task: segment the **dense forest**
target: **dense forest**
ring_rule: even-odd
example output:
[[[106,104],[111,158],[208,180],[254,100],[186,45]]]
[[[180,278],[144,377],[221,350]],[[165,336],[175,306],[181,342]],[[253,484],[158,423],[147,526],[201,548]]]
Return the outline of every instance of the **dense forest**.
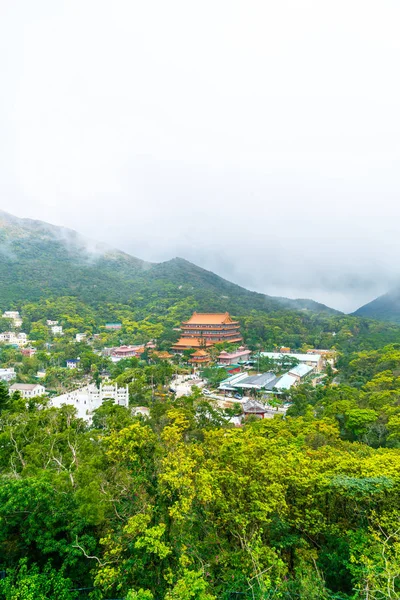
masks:
[[[392,290],[361,307],[354,313],[357,316],[371,318],[386,321],[391,321],[396,323],[400,323],[400,288],[397,286]]]
[[[75,417],[73,407],[51,408],[43,397],[24,405],[16,394],[9,399],[4,384],[0,389],[1,423],[0,538],[0,565],[7,575],[0,583],[0,598],[61,598],[193,599],[342,598],[399,598],[400,559],[399,506],[400,476],[400,344],[357,353],[341,358],[340,383],[311,389],[306,384],[293,391],[293,405],[286,417],[248,422],[242,429],[230,426],[227,413],[202,397],[199,391],[178,400],[166,393],[152,399],[151,418],[133,417],[128,409],[107,402],[97,412],[90,427]]]

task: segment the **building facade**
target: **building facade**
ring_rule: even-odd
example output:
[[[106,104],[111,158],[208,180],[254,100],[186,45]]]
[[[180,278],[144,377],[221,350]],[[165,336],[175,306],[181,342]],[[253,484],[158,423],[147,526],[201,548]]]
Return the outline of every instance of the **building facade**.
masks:
[[[210,361],[210,355],[205,351],[201,349],[197,349],[192,355],[189,361],[193,366],[200,365],[204,365],[209,363]]]
[[[51,326],[51,331],[54,336],[63,335],[63,330],[62,326],[58,325],[55,325]]]
[[[91,423],[93,411],[100,407],[105,400],[112,399],[117,404],[123,406],[128,407],[129,403],[129,395],[128,386],[118,388],[118,386],[106,382],[98,388],[92,384],[62,395],[52,398],[51,403],[54,406],[59,408],[63,405],[71,405],[75,407],[77,411],[77,416]]]
[[[234,321],[230,316],[228,312],[224,313],[200,313],[194,312],[191,318],[187,321],[182,323],[182,337],[171,347],[174,351],[179,352],[186,349],[195,348],[206,348],[215,344],[223,342],[234,343],[241,343],[243,339],[240,333],[240,325],[238,321]]]
[[[4,343],[20,347],[25,346],[28,342],[27,338],[27,334],[22,332],[17,334],[14,332],[4,332],[0,334],[0,343]]]
[[[308,365],[313,367],[316,372],[320,372],[324,365],[324,361],[323,357],[319,354],[311,354],[289,353],[263,352],[261,352],[259,356],[268,358],[278,362],[282,362],[286,358],[292,358],[296,359],[299,363]]]
[[[12,367],[8,368],[0,368],[0,380],[8,382],[15,378],[16,376],[15,369]]]
[[[129,346],[125,345],[115,348],[111,348],[109,354],[113,362],[117,362],[120,360],[127,358],[139,357],[145,352],[145,348],[143,345],[139,346]]]
[[[15,327],[18,328],[22,326],[22,319],[18,311],[5,311],[2,316],[3,318],[10,319],[12,320]]]
[[[10,394],[14,392],[19,392],[22,398],[27,399],[43,395],[47,392],[44,386],[40,384],[29,384],[15,383],[10,386],[9,391]]]
[[[246,349],[242,346],[236,351],[231,353],[229,353],[226,351],[221,352],[218,357],[218,361],[219,365],[229,365],[236,364],[240,361],[247,361],[250,357],[252,353],[251,351]]]
[[[106,323],[105,325],[105,329],[108,330],[118,330],[122,328],[122,324],[120,323]]]

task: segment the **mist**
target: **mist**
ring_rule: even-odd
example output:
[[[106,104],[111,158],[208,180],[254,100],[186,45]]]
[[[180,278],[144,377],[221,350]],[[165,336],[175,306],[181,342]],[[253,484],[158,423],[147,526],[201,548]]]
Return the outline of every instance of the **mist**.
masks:
[[[86,236],[150,261],[163,261],[179,255],[251,289],[274,295],[312,298],[348,313],[399,282],[400,114],[400,83],[397,75],[400,53],[398,30],[400,8],[397,2],[284,0],[280,2],[248,0],[210,2],[117,0],[113,3],[88,0],[61,2],[39,0],[35,2],[3,0],[0,6],[0,180],[1,208],[18,216],[40,219],[77,230]]]

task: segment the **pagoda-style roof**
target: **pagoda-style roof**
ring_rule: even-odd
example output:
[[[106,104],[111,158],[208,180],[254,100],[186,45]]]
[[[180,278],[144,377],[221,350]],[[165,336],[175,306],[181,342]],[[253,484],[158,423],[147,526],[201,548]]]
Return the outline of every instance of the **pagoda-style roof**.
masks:
[[[205,351],[201,349],[198,349],[190,356],[195,357],[209,357],[209,354]]]
[[[182,337],[171,347],[175,349],[186,348],[188,349],[193,348],[200,348],[205,346],[208,347],[214,344],[208,340],[204,339],[194,338],[186,338]]]
[[[173,358],[173,355],[166,351],[161,351],[157,352],[153,352],[152,355],[160,359],[168,359]]]
[[[188,321],[184,322],[183,321],[183,325],[214,325],[231,324],[236,324],[237,322],[232,320],[228,312],[224,313],[200,313],[194,312],[192,316]]]
[[[244,413],[249,414],[263,414],[268,411],[267,410],[265,406],[259,402],[255,400],[250,400],[244,404],[242,408],[243,408]]]

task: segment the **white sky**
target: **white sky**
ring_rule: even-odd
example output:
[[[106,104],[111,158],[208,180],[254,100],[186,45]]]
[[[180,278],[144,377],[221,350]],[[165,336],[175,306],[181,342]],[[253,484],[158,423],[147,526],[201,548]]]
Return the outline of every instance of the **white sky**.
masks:
[[[66,0],[0,0],[0,180],[1,208],[19,216],[36,218],[72,228],[148,260],[164,260],[179,255],[259,292],[313,298],[344,310],[353,310],[390,286],[399,276],[400,164],[400,4],[393,0],[203,0],[197,3],[190,0]]]

